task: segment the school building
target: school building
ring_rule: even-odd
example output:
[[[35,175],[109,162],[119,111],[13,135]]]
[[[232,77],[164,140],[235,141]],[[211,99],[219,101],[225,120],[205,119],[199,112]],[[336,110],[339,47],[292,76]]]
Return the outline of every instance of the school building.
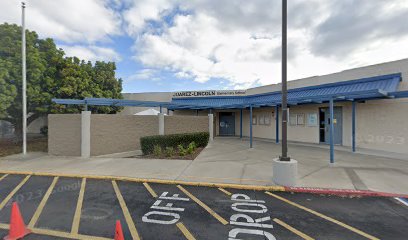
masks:
[[[318,144],[340,145],[350,147],[354,152],[357,148],[403,154],[408,154],[408,59],[395,61],[352,69],[326,75],[305,78],[288,82],[288,141]],[[164,114],[176,116],[201,116],[209,115],[213,118],[214,126],[213,130],[215,136],[225,136],[248,137],[251,148],[253,138],[270,139],[278,143],[281,137],[281,84],[274,84],[243,90],[223,90],[191,91],[148,93],[124,93],[124,100],[110,99],[98,99],[92,98],[81,100],[56,99],[55,102],[62,104],[107,105],[126,106],[120,115],[132,115],[152,107]]]

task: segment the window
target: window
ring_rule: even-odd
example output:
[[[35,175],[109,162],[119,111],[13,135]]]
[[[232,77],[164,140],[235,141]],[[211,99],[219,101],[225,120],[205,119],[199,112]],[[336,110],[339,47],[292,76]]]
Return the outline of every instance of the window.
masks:
[[[289,125],[294,126],[304,126],[305,124],[305,114],[303,113],[294,113],[289,115]]]
[[[306,116],[308,116],[307,119],[307,125],[310,126],[318,126],[318,122],[317,115],[318,117],[317,113],[310,113]]]
[[[265,125],[270,125],[271,123],[271,115],[267,115],[269,116],[265,117],[264,121]]]
[[[302,112],[301,114],[297,114],[297,125],[304,125],[305,123],[305,121],[304,116],[305,116]]]
[[[297,114],[290,114],[289,117],[289,124],[292,126],[296,126],[297,124]]]
[[[262,113],[259,117],[259,125],[264,125],[265,124],[264,120],[264,116]]]
[[[259,114],[259,125],[270,125],[271,123],[271,113],[263,113]]]

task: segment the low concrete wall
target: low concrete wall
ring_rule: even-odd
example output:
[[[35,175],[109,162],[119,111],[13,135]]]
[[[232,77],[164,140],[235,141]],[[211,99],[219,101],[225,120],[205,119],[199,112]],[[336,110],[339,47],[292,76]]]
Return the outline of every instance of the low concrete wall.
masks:
[[[159,121],[158,116],[117,115],[105,114],[92,114],[90,121],[90,154],[93,156],[109,154],[136,150],[140,149],[140,137],[155,135],[159,135]],[[51,114],[48,116],[49,126],[49,154],[65,156],[81,156],[81,114]],[[208,116],[165,116],[164,127],[164,134],[187,133],[208,131],[209,127]]]
[[[208,132],[209,129],[208,116],[165,116],[165,134],[187,133],[196,132]]]
[[[48,117],[48,130],[49,134],[48,139],[48,148],[49,154],[53,155],[68,156],[80,156],[81,152],[81,114],[49,114]]]
[[[101,155],[122,152],[140,149],[140,137],[152,135],[158,135],[158,116],[142,116],[120,115],[110,115],[96,114],[91,116],[91,156]]]

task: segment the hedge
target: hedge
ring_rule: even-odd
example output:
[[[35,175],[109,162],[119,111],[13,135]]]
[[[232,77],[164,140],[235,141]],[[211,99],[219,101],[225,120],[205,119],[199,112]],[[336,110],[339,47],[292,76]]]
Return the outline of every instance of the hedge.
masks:
[[[157,145],[164,149],[167,147],[172,147],[176,149],[180,144],[186,147],[192,142],[195,142],[197,147],[204,147],[208,144],[209,138],[209,132],[198,132],[196,133],[184,133],[180,134],[162,135],[148,136],[140,138],[141,149],[144,155],[147,155],[152,153],[155,145]]]

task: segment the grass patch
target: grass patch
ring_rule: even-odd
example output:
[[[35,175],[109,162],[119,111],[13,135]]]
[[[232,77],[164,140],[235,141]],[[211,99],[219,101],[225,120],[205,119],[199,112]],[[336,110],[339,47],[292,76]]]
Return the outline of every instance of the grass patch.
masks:
[[[15,142],[12,140],[0,140],[0,157],[2,157],[10,155],[22,153],[22,142]],[[27,142],[27,151],[30,152],[48,152],[48,139],[44,137],[45,138],[37,138],[29,139]]]

